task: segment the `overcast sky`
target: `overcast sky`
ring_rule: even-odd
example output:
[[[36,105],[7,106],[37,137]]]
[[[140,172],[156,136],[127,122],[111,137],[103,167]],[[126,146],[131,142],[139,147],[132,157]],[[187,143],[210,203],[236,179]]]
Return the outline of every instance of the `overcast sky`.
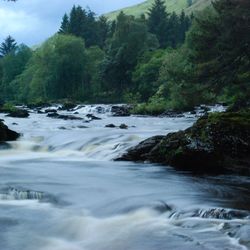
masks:
[[[99,15],[105,13],[138,3],[143,2],[143,0],[19,0],[16,3],[0,1],[0,41],[2,41],[6,36],[11,35],[20,43],[24,43],[30,46],[39,44],[56,32],[60,25],[62,16],[66,12],[68,13],[74,4],[84,7],[88,7]]]

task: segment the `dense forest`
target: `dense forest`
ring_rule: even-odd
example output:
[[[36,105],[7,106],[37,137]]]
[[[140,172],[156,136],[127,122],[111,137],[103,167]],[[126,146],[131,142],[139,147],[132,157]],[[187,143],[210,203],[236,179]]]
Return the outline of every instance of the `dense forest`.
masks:
[[[134,112],[143,113],[160,113],[166,109],[187,110],[201,103],[207,104],[218,102],[225,102],[230,104],[240,100],[245,103],[250,97],[250,2],[246,0],[217,0],[209,8],[190,16],[182,12],[179,16],[174,12],[169,14],[162,0],[156,0],[146,14],[138,18],[120,13],[115,21],[110,21],[104,16],[97,17],[91,10],[76,6],[63,16],[60,28],[57,33],[35,49],[30,48],[23,44],[17,45],[13,37],[9,36],[0,44],[0,102],[28,103],[56,101],[65,99],[90,103],[108,103],[123,102],[137,104]]]

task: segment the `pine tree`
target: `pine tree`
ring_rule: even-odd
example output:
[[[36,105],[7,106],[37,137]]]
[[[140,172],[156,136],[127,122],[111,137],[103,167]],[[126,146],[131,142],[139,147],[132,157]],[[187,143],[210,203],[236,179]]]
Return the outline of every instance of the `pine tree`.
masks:
[[[58,33],[63,34],[67,34],[69,31],[69,18],[67,14],[66,13],[63,17],[61,24],[61,26]]]
[[[102,49],[105,45],[105,42],[108,36],[109,30],[109,25],[108,20],[105,16],[101,16],[98,21],[97,24],[98,22],[99,35],[98,33],[99,39],[99,44]]]
[[[160,47],[164,49],[167,45],[168,35],[168,20],[169,14],[167,13],[165,4],[163,0],[155,0],[154,4],[153,5],[149,10],[148,15],[148,23],[147,21],[149,31],[153,34],[155,34],[159,41]]]
[[[17,46],[17,42],[16,44],[15,39],[10,36],[9,36],[4,40],[5,41],[1,43],[0,48],[0,55],[3,57],[12,52],[16,50]]]

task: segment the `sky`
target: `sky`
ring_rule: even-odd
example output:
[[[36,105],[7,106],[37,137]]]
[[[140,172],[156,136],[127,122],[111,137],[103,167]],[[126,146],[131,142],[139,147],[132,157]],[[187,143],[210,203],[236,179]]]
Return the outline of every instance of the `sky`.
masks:
[[[18,43],[24,43],[31,46],[40,44],[52,35],[57,32],[61,22],[62,17],[64,13],[68,13],[74,4],[84,7],[88,7],[93,11],[99,15],[115,10],[142,2],[144,0],[19,0],[15,3],[11,2],[7,2],[0,0],[0,42],[9,35],[15,38]]]

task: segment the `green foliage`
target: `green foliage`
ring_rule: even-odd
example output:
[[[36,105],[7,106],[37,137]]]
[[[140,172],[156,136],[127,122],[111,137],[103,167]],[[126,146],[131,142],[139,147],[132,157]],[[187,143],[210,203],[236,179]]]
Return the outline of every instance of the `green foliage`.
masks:
[[[16,78],[14,83],[19,86],[21,95],[16,98],[25,101],[32,101],[41,98],[45,100],[69,98],[76,99],[83,99],[85,95],[85,90],[89,88],[85,84],[86,70],[85,66],[86,56],[83,39],[71,36],[61,35],[55,35],[43,44],[40,48],[35,51],[24,72]]]
[[[31,51],[28,47],[24,45],[21,45],[16,48],[15,52],[13,51],[5,56],[2,60],[1,63],[2,80],[0,84],[1,92],[1,99],[5,101],[13,100],[14,99],[14,95],[16,91],[16,86],[10,84],[16,77],[22,73],[25,68],[27,63],[31,57],[32,56],[32,52]]]
[[[117,101],[121,101],[122,93],[132,88],[132,73],[138,61],[138,58],[146,51],[150,49],[154,49],[158,47],[157,41],[152,35],[147,32],[147,27],[145,23],[142,19],[136,19],[133,17],[125,15],[121,12],[117,19],[115,32],[109,43],[109,48],[107,52],[107,56],[103,62],[102,70],[102,79],[106,90],[110,90],[118,97]]]
[[[63,17],[59,31],[60,34],[70,34],[84,39],[86,47],[98,45],[103,48],[108,35],[109,29],[109,23],[107,19],[103,16],[98,19],[95,18],[96,14],[89,9],[87,11],[80,6],[73,6],[69,15],[69,17],[66,13]]]
[[[135,84],[135,88],[137,91],[141,96],[141,101],[145,102],[156,92],[159,86],[158,80],[159,76],[159,71],[162,65],[165,55],[166,52],[163,50],[158,50],[154,51],[146,51],[140,59],[133,73],[133,83]]]

